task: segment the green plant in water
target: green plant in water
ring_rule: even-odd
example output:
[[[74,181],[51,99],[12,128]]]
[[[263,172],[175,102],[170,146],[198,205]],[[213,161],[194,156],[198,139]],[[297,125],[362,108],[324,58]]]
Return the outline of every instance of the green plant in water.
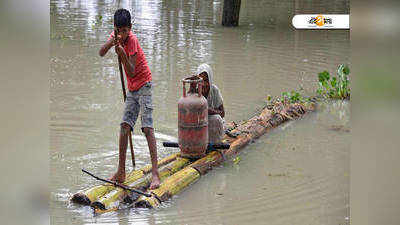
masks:
[[[322,72],[318,74],[319,83],[319,87],[317,90],[317,94],[324,97],[329,98],[334,98],[345,99],[349,97],[350,95],[349,79],[348,76],[350,72],[349,67],[342,64],[338,67],[337,73],[337,77],[330,76],[329,72],[325,71]]]
[[[233,159],[234,164],[238,164],[241,160],[241,159],[238,155],[237,157]]]
[[[102,19],[103,19],[102,15],[98,15],[96,18],[96,24],[97,24],[101,25],[102,23]]]
[[[103,21],[101,20],[103,19],[102,15],[97,15],[99,16],[96,16],[93,25],[92,23],[92,28],[93,30],[102,25]]]
[[[295,91],[290,91],[292,92],[283,92],[282,95],[282,101],[286,101],[286,100],[291,103],[302,102],[304,102],[305,101],[303,97],[299,92]]]

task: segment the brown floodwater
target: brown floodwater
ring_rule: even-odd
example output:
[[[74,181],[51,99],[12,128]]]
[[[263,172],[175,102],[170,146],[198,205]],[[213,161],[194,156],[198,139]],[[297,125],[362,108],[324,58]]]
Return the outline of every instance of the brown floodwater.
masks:
[[[180,78],[193,74],[200,63],[209,63],[215,71],[214,83],[220,88],[224,101],[227,121],[238,121],[247,119],[256,114],[264,104],[267,95],[277,96],[286,91],[303,89],[302,93],[312,95],[317,88],[317,74],[325,69],[334,74],[338,64],[350,62],[350,36],[347,30],[294,30],[291,25],[292,14],[307,13],[349,13],[349,1],[242,0],[239,28],[227,28],[220,25],[223,1],[186,1],[50,0],[51,25],[50,128],[50,185],[51,193],[50,210],[51,224],[305,224],[327,225],[349,224],[350,102],[332,101],[322,103],[316,112],[306,116],[301,120],[288,122],[247,146],[242,152],[238,164],[230,161],[211,171],[195,183],[157,209],[127,209],[94,217],[89,207],[78,206],[70,203],[69,198],[77,191],[100,183],[81,172],[81,167],[107,178],[116,170],[118,158],[117,140],[123,107],[119,73],[115,54],[112,50],[102,59],[97,52],[112,30],[113,13],[119,7],[128,8],[134,15],[135,22],[133,28],[144,51],[153,75],[154,88],[153,101],[155,108],[153,113],[159,158],[164,157],[179,150],[171,148],[163,148],[162,141],[177,141],[177,102],[181,94]],[[137,168],[151,163],[145,138],[141,133],[139,121],[133,136]]]

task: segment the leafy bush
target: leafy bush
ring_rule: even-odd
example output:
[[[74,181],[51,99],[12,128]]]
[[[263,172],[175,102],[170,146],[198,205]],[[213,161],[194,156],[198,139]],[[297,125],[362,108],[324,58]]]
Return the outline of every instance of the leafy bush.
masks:
[[[318,94],[324,97],[329,98],[334,98],[345,99],[350,97],[350,93],[349,80],[348,76],[350,72],[349,67],[342,64],[338,67],[337,73],[337,77],[330,76],[329,72],[325,71],[322,72],[318,74],[319,82],[319,87],[317,91]]]

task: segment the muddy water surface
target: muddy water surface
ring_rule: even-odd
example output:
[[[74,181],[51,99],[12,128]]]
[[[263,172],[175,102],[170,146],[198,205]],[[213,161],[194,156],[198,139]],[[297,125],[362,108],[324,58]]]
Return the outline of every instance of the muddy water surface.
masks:
[[[220,24],[223,1],[185,1],[51,0],[51,11],[50,144],[50,180],[51,194],[50,211],[52,224],[88,224],[92,223],[137,224],[349,224],[349,160],[350,138],[349,126],[350,108],[348,102],[328,102],[321,105],[316,113],[311,114],[299,121],[290,122],[262,137],[244,150],[238,163],[228,162],[208,174],[157,210],[124,210],[96,217],[92,216],[90,208],[77,206],[69,203],[68,198],[79,190],[99,183],[84,174],[79,169],[84,168],[106,178],[116,170],[118,155],[117,146],[119,126],[123,108],[122,97],[116,57],[112,50],[102,59],[97,52],[112,30],[112,19],[114,11],[119,7],[127,8],[134,14],[135,22],[133,28],[146,55],[153,77],[154,86],[153,99],[155,109],[153,115],[159,156],[164,157],[178,150],[162,147],[162,141],[177,141],[177,102],[181,94],[179,80],[194,73],[198,65],[205,62],[210,64],[214,70],[215,80],[223,95],[227,121],[240,121],[253,116],[263,104],[267,95],[278,95],[282,92],[303,88],[306,95],[316,91],[317,73],[326,70],[333,73],[339,63],[349,62],[349,31],[296,31],[289,24],[294,13],[312,13],[316,11],[327,13],[348,13],[349,4],[345,1],[271,1],[242,1],[240,28],[224,28]],[[140,130],[139,121],[134,133],[134,146],[137,159],[137,168],[150,163],[146,140]]]

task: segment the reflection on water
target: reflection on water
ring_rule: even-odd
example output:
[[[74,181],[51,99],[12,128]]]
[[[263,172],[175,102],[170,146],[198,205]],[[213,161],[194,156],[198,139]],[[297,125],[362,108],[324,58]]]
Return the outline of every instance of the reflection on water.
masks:
[[[225,28],[220,25],[223,1],[165,1],[73,0],[51,0],[51,11],[50,144],[51,148],[50,157],[52,200],[50,204],[52,224],[112,223],[167,224],[185,223],[230,224],[246,223],[264,224],[266,220],[274,224],[347,224],[349,213],[348,201],[349,145],[349,107],[347,103],[333,102],[322,105],[319,111],[299,121],[289,123],[258,140],[244,151],[239,164],[229,163],[211,172],[181,194],[157,210],[126,210],[94,218],[88,208],[68,204],[68,197],[80,189],[97,184],[95,180],[80,173],[80,169],[84,167],[100,176],[107,177],[116,169],[118,156],[117,147],[119,124],[123,110],[122,95],[116,58],[112,50],[104,58],[98,57],[98,50],[112,31],[113,12],[119,7],[127,8],[133,13],[135,22],[133,28],[147,57],[154,81],[154,120],[159,156],[163,157],[178,150],[161,146],[162,141],[176,141],[177,131],[177,102],[181,94],[179,80],[194,73],[198,65],[205,62],[214,67],[215,83],[222,91],[227,121],[248,119],[263,103],[267,95],[278,95],[282,92],[302,88],[309,94],[315,91],[318,72],[325,70],[334,73],[338,64],[349,61],[349,32],[344,30],[330,31],[318,31],[294,30],[290,24],[293,13],[349,13],[349,1],[265,1],[242,1],[239,28]],[[146,142],[137,123],[134,135],[134,145],[138,167],[150,163]]]

